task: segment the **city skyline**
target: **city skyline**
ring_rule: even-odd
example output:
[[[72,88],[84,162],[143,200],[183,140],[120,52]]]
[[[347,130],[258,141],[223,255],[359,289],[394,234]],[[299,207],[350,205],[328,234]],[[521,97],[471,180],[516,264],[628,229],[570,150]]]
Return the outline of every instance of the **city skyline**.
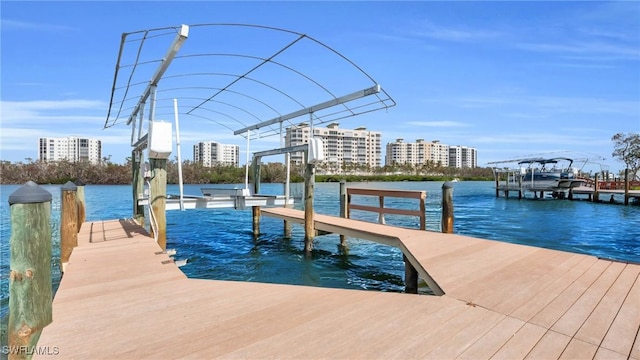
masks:
[[[478,149],[478,167],[490,162],[549,152],[572,151],[592,154],[606,158],[600,161],[616,173],[624,164],[611,158],[613,134],[640,131],[640,4],[620,2],[485,2],[481,3],[409,2],[285,2],[183,2],[179,4],[146,2],[50,2],[1,2],[2,72],[0,159],[16,162],[39,156],[34,149],[40,137],[78,136],[103,139],[103,157],[111,156],[112,162],[121,163],[130,155],[130,128],[124,125],[103,130],[121,33],[184,24],[233,22],[272,26],[305,33],[335,48],[375,78],[397,103],[396,107],[339,121],[344,128],[364,127],[381,132],[383,145],[399,138],[437,140],[447,144],[468,146]],[[245,139],[224,128],[180,120],[182,150],[207,138],[240,146],[240,160],[244,164],[246,148]],[[279,138],[251,142],[250,152],[278,147]],[[137,16],[151,8],[154,16]]]

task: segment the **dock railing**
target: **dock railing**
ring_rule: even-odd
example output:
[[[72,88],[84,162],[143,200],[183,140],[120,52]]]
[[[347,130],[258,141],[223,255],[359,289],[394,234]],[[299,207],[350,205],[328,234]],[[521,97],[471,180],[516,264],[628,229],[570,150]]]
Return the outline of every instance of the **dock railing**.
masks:
[[[426,230],[426,216],[425,207],[426,191],[391,190],[375,189],[347,188],[346,195],[346,218],[351,218],[351,210],[356,210],[373,212],[378,214],[378,222],[385,225],[385,214],[389,214],[413,216],[419,217],[419,222],[420,230]],[[411,210],[385,207],[385,197],[419,199],[419,210]],[[354,195],[378,197],[378,206],[372,206],[352,203],[352,199]]]
[[[390,214],[411,216],[415,216],[419,217],[419,224],[420,230],[426,230],[426,211],[425,207],[426,191],[393,190],[375,189],[349,188],[345,189],[346,184],[342,181],[340,190],[341,216],[350,219],[352,210],[357,210],[378,213],[378,223],[385,224],[385,214]],[[403,258],[405,265],[405,292],[414,294],[418,292],[418,272],[403,254]],[[415,199],[419,200],[419,210],[410,210],[385,207],[385,197]],[[352,203],[352,198],[354,195],[374,197],[378,197],[378,206],[365,205]],[[341,245],[346,247],[345,237],[341,234]]]

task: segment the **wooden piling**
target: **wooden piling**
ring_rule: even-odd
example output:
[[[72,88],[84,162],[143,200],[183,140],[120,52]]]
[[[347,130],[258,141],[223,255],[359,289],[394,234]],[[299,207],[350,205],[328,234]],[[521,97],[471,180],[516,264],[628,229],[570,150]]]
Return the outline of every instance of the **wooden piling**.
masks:
[[[315,233],[314,224],[314,211],[313,207],[314,187],[315,178],[314,173],[315,168],[313,164],[306,163],[304,176],[305,184],[304,198],[305,221],[304,227],[305,231],[305,252],[308,256],[313,248],[313,241]]]
[[[60,260],[62,273],[64,272],[72,251],[78,244],[77,238],[78,230],[77,186],[73,182],[69,181],[61,187],[61,210],[60,233]]]
[[[150,191],[150,208],[153,213],[153,217],[149,220],[155,222],[155,229],[151,228],[153,236],[157,239],[158,244],[162,250],[166,250],[166,193],[167,163],[166,159],[153,159],[149,159],[151,172]]]
[[[629,201],[630,195],[629,193],[630,189],[629,170],[630,169],[626,168],[624,174],[625,178],[624,189],[625,187],[624,198],[624,206],[629,205]]]
[[[453,185],[449,182],[445,182],[442,187],[442,204],[441,227],[443,233],[453,233],[454,223],[453,195]]]
[[[50,222],[51,203],[52,195],[33,182],[28,182],[9,196],[11,229],[10,244],[9,304],[8,337],[9,359],[29,359],[37,343],[43,328],[52,322],[52,290],[51,267],[52,245]]]
[[[403,255],[403,259],[405,266],[405,293],[416,294],[418,293],[418,275],[417,271],[411,263],[410,263],[405,255]]]
[[[142,170],[144,162],[144,156],[142,151],[134,150],[132,153],[132,185],[133,207],[133,219],[139,224],[143,225],[145,222],[144,218],[145,216],[145,212],[144,205],[139,205],[139,199],[143,198],[144,194],[144,174]]]
[[[593,202],[599,202],[599,189],[600,185],[598,177],[598,173],[597,172],[594,176],[594,185]]]
[[[523,197],[523,191],[522,180],[522,176],[518,175],[518,198],[520,201]]]
[[[286,153],[285,156],[286,179],[284,184],[285,204],[284,206],[289,208],[292,207],[289,203],[290,195],[290,153]],[[283,220],[284,234],[284,238],[291,238],[292,230],[292,223],[286,220]]]
[[[339,212],[339,216],[343,218],[347,218],[347,200],[346,181],[341,179],[339,190],[339,201],[340,207]],[[340,246],[345,249],[347,245],[346,242],[346,236],[340,233]]]
[[[76,179],[73,183],[77,186],[76,197],[78,210],[78,233],[80,230],[82,225],[86,219],[86,212],[85,189],[85,184],[81,179]]]
[[[258,194],[260,193],[261,163],[261,157],[254,157],[252,163],[251,167],[253,172],[254,188],[254,194]],[[260,206],[252,206],[252,222],[253,236],[257,238],[260,233]]]
[[[380,212],[378,218],[378,223],[383,225],[386,224],[384,213]],[[384,208],[384,196],[379,196],[379,206],[381,209]]]

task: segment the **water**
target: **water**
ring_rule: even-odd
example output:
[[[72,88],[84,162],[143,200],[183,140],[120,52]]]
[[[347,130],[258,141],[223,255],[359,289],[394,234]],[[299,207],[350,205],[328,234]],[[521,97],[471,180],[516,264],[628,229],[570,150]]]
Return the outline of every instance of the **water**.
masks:
[[[261,220],[261,234],[255,241],[252,234],[250,209],[241,211],[230,209],[167,211],[167,247],[177,249],[177,259],[188,259],[188,265],[180,268],[188,277],[197,278],[292,284],[402,292],[404,269],[401,252],[394,248],[359,239],[349,239],[349,255],[344,254],[339,247],[339,235],[322,236],[315,239],[313,255],[309,258],[302,254],[304,232],[302,226],[293,224],[292,239],[284,239],[282,221],[266,217]],[[584,201],[496,199],[492,182],[459,182],[454,185],[454,230],[458,234],[588,254],[617,260],[640,263],[640,207],[592,203]],[[89,186],[85,187],[87,221],[124,218],[131,217],[131,186]],[[8,196],[20,186],[2,185],[0,189],[0,317],[4,318],[8,310],[8,291],[10,218]],[[441,182],[407,182],[373,183],[349,183],[350,187],[417,190],[427,190],[427,230],[440,231]],[[315,207],[318,214],[339,215],[339,183],[317,183],[315,190]],[[42,187],[52,193],[53,271],[55,288],[59,280],[59,246],[60,186],[47,185]],[[417,217],[388,216],[386,223],[418,228]],[[387,199],[386,206],[417,209],[417,200],[401,199]],[[262,193],[283,194],[282,184],[262,184]],[[354,211],[351,217],[376,222],[376,215]],[[185,185],[185,194],[200,194],[201,185]],[[292,195],[300,195],[302,184],[293,184]],[[169,193],[178,194],[178,187],[169,185]],[[377,206],[377,199],[371,198],[368,203]],[[354,198],[354,202],[365,203],[364,198]]]

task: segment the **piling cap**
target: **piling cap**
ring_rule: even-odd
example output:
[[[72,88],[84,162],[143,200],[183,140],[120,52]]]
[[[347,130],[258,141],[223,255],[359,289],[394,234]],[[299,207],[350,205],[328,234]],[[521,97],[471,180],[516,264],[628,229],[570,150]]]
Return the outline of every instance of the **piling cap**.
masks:
[[[75,185],[78,186],[85,186],[85,183],[80,179],[76,179],[74,182]]]
[[[51,193],[45,190],[34,182],[29,180],[26,184],[19,188],[10,195],[8,199],[9,205],[17,204],[40,203],[49,202],[53,199]]]
[[[73,182],[69,181],[63,185],[61,189],[63,191],[77,191],[77,187]]]
[[[448,181],[443,184],[442,189],[448,189],[453,188],[453,183],[454,182]]]

